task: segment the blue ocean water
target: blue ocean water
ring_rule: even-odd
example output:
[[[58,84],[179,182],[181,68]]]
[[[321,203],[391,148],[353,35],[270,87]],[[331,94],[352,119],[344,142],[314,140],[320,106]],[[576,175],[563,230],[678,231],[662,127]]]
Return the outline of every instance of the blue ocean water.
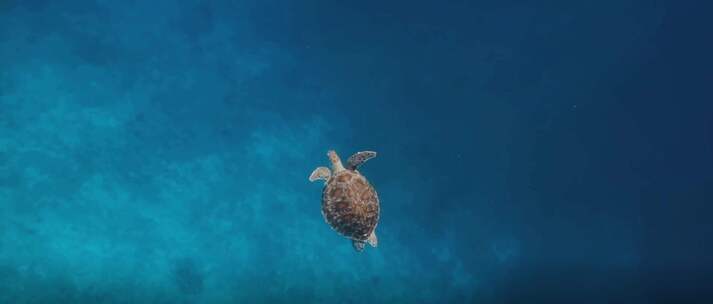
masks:
[[[713,109],[710,5],[702,1],[353,1],[164,1],[37,1],[0,0],[0,303],[708,303],[712,299],[713,263],[710,216],[713,199]],[[321,183],[309,183],[308,176],[316,166],[328,166],[327,149],[336,149],[343,159],[362,149],[380,153],[361,169],[382,198],[378,246],[359,253],[325,223],[320,212]]]

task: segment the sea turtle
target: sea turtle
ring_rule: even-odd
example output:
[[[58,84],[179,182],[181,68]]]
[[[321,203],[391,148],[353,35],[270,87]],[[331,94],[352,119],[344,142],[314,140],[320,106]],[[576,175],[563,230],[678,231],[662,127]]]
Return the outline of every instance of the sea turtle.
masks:
[[[343,165],[335,150],[329,150],[327,154],[332,164],[332,171],[326,167],[318,167],[311,174],[309,178],[311,182],[324,179],[325,183],[322,194],[321,212],[326,222],[341,235],[350,239],[355,250],[361,252],[367,242],[373,247],[377,247],[377,238],[375,231],[379,218],[380,207],[377,193],[367,180],[357,169],[363,163],[376,156],[376,152],[370,151],[357,152],[348,159],[346,169]]]

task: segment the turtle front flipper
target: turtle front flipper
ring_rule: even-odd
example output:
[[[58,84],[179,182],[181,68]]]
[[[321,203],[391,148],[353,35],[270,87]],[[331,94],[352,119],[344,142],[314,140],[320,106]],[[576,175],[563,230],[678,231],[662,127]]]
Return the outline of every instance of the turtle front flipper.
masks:
[[[348,162],[347,160],[348,165],[348,169],[353,170],[357,169],[358,167],[368,160],[375,157],[377,153],[373,151],[362,151],[356,153],[349,157]]]
[[[329,168],[325,167],[318,167],[313,171],[309,177],[309,182],[313,182],[317,180],[323,180],[325,181],[329,179],[331,175],[331,172]]]
[[[366,242],[352,239],[352,244],[354,248],[357,252],[360,252],[364,250]]]

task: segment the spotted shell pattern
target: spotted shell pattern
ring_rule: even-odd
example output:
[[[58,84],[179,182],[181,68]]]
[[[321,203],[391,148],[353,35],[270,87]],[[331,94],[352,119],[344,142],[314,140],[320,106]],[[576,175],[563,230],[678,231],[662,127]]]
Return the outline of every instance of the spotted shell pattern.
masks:
[[[378,222],[380,209],[378,196],[375,190],[363,176],[357,171],[346,170],[337,173],[328,180],[322,194],[322,214],[326,222],[337,232],[346,237],[359,241],[366,241],[375,228]]]

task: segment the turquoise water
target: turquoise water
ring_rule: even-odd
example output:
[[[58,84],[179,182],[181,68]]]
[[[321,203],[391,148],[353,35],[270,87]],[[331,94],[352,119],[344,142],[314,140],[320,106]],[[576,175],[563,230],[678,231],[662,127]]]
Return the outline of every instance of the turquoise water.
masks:
[[[0,1],[0,303],[586,303],[696,301],[710,294],[707,283],[713,272],[708,236],[713,232],[704,214],[710,210],[713,159],[710,80],[710,42],[705,42],[704,4],[677,5],[671,1],[599,1],[595,4],[457,1],[431,2],[239,1],[96,1]],[[328,165],[327,149],[336,149],[343,159],[362,149],[379,152],[361,170],[380,193],[382,213],[378,228],[379,246],[359,253],[325,223],[320,212],[321,184],[307,181],[314,167]]]

